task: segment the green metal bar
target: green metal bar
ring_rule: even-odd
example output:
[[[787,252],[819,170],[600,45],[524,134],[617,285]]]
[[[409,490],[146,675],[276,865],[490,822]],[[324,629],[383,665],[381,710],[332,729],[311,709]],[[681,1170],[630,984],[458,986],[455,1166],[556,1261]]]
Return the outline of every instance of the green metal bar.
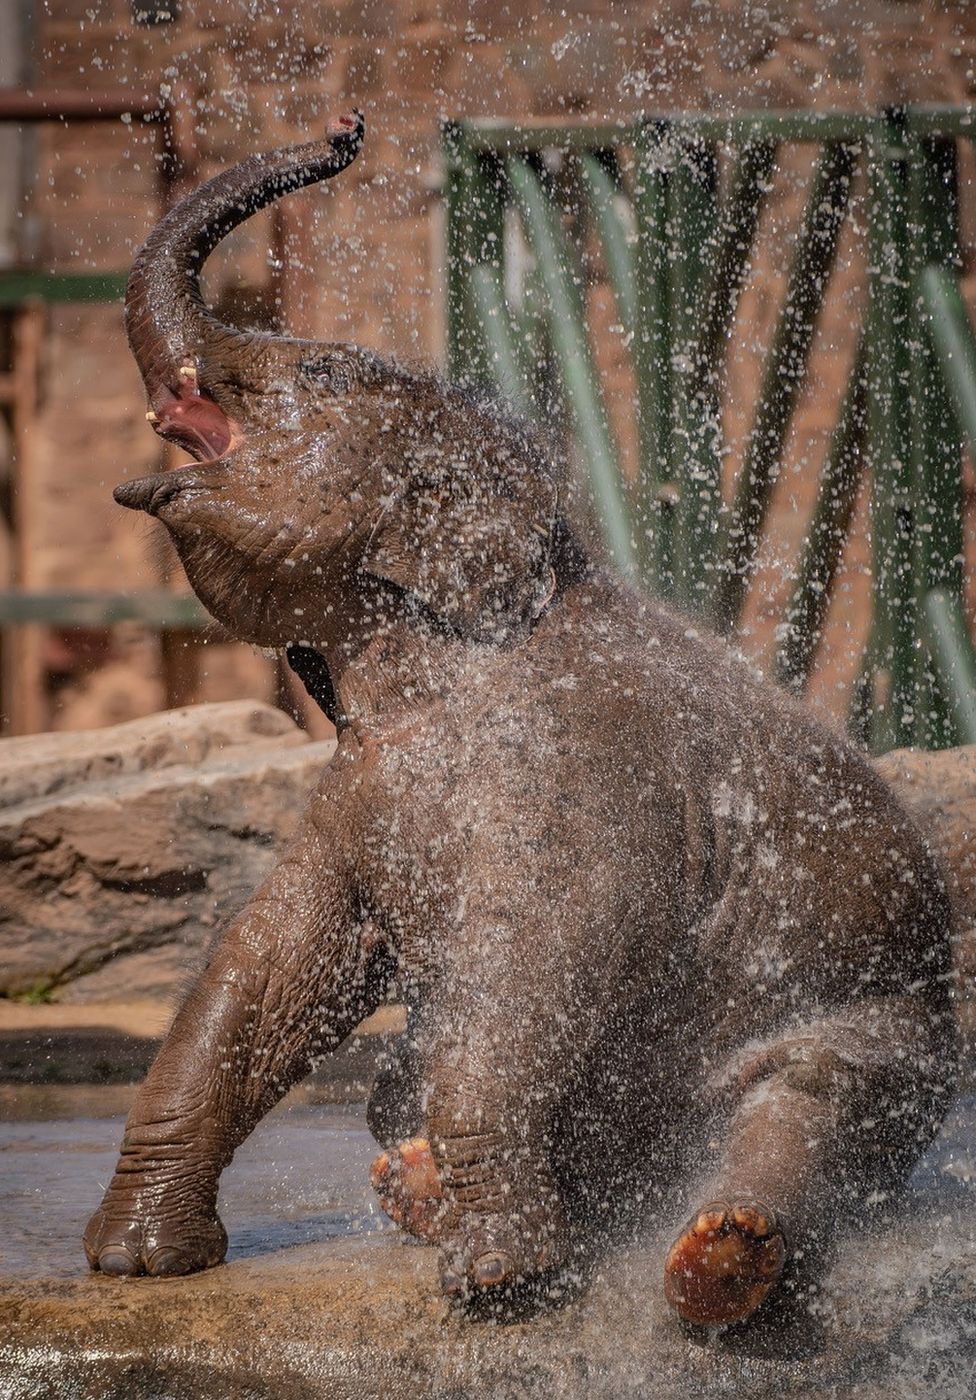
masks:
[[[471,157],[468,148],[465,129],[459,122],[445,122],[441,128],[447,165],[445,180],[447,314],[447,370],[452,378],[462,380],[469,376],[470,366],[468,348],[472,333],[467,295],[467,280],[472,239],[469,213],[466,206],[469,190]]]
[[[740,294],[748,273],[756,232],[776,159],[777,143],[770,140],[750,141],[741,151],[731,174],[706,296],[696,354],[694,394],[701,393],[706,379],[718,382],[722,371],[728,337],[735,318]]]
[[[944,590],[936,589],[926,595],[923,612],[926,638],[939,681],[948,697],[959,742],[976,745],[976,658],[958,597]]]
[[[644,124],[638,131],[633,199],[637,236],[635,264],[637,319],[633,350],[638,412],[638,444],[640,471],[639,546],[643,582],[658,596],[668,598],[674,589],[674,539],[676,488],[673,478],[673,353],[672,346],[670,234],[668,212],[673,146],[667,123]]]
[[[905,108],[906,128],[912,134],[919,137],[939,137],[949,139],[976,135],[976,106],[960,106],[948,104],[920,104]]]
[[[524,152],[552,148],[570,151],[599,149],[635,143],[643,126],[664,122],[700,140],[723,142],[737,146],[759,139],[796,143],[856,143],[868,137],[876,119],[863,113],[798,111],[794,109],[737,115],[682,113],[648,113],[635,124],[555,125],[548,121],[517,123],[488,118],[473,120],[465,126],[473,149],[506,152]],[[957,120],[949,108],[943,120],[947,135]]]
[[[810,675],[817,652],[844,543],[848,533],[863,472],[867,421],[866,338],[862,329],[837,424],[819,483],[817,496],[794,589],[786,611],[786,625],[774,662],[774,673],[779,683],[802,691]]]
[[[590,153],[581,158],[580,167],[591,207],[596,217],[609,275],[621,321],[626,332],[632,336],[637,323],[637,298],[633,251],[625,228],[615,206],[617,193],[612,180],[599,160]]]
[[[747,272],[760,213],[775,160],[776,144],[768,141],[750,142],[740,153],[733,168],[704,288],[699,292],[686,368],[686,385],[681,406],[689,449],[688,486],[693,505],[697,497],[697,518],[692,517],[685,536],[686,600],[697,610],[704,610],[710,570],[714,568],[721,500],[721,427],[720,394],[727,341]],[[714,208],[708,214],[715,220]]]
[[[465,131],[473,151],[494,151],[506,157],[549,149],[578,153],[630,144],[637,128],[627,123],[561,124],[524,122],[511,123],[503,119],[481,118],[465,122]]]
[[[860,747],[865,749],[869,746],[873,711],[872,695],[873,685],[873,666],[871,658],[871,647],[869,643],[864,652],[852,687],[847,720],[847,730],[852,741]]]
[[[699,140],[719,142],[739,147],[751,141],[764,139],[798,144],[811,143],[827,145],[835,143],[858,143],[867,137],[874,119],[865,113],[798,111],[794,109],[743,114],[739,116],[723,116],[719,114],[676,113],[672,119],[677,130],[694,134]]]
[[[793,109],[732,115],[689,113],[647,114],[635,124],[553,124],[546,121],[514,124],[501,119],[481,118],[464,124],[472,151],[525,152],[552,148],[578,152],[636,144],[642,125],[663,122],[702,141],[717,141],[740,147],[754,140],[799,144],[857,143],[868,138],[877,119],[865,113],[799,111]],[[906,122],[914,135],[951,138],[976,135],[976,106],[922,104],[905,109]]]
[[[928,316],[928,328],[960,428],[966,438],[970,451],[976,456],[976,340],[958,284],[958,278],[946,268],[928,265],[921,274],[922,293]]]
[[[527,269],[522,286],[522,306],[513,313],[517,353],[524,368],[535,415],[554,440],[565,442],[571,431],[564,393],[550,335],[545,296],[537,268]]]
[[[503,247],[504,191],[497,163],[489,156],[478,156],[471,148],[468,128],[459,123],[445,123],[443,130],[448,159],[446,194],[447,215],[448,373],[455,379],[493,383],[493,368],[489,351],[472,302],[470,280],[475,268],[485,264],[500,276]],[[488,179],[488,169],[495,167],[495,179]]]
[[[85,303],[108,303],[123,300],[128,273],[52,273],[13,270],[0,273],[0,305],[9,306],[33,299],[52,304]]]
[[[106,592],[29,592],[10,590],[0,592],[0,626],[35,624],[68,627],[101,627],[132,621],[154,628],[192,629],[213,625],[213,620],[194,596],[179,596],[159,589],[125,594]]]
[[[721,432],[717,387],[714,379],[698,377],[696,370],[701,318],[708,289],[708,264],[717,228],[717,166],[713,147],[683,134],[671,184],[673,322],[675,347],[675,453],[674,471],[677,487],[675,555],[675,593],[685,608],[704,611],[705,589],[716,541],[721,492],[719,443]]]
[[[535,406],[518,357],[505,303],[502,296],[497,275],[487,266],[481,265],[473,269],[470,280],[470,293],[476,315],[484,333],[494,377],[502,394],[519,413],[531,418],[536,416]]]
[[[721,142],[738,147],[755,140],[767,139],[782,143],[830,145],[836,143],[858,143],[866,137],[874,120],[864,113],[797,111],[781,111],[755,112],[733,117],[725,117],[719,114],[677,114],[672,118],[676,128],[691,133],[700,140]]]
[[[579,268],[574,269],[567,240],[548,204],[537,176],[523,159],[514,158],[509,161],[509,176],[547,296],[551,339],[559,361],[585,465],[600,512],[601,523],[610,554],[619,567],[630,574],[635,568],[631,522],[621,486],[621,477],[599,393],[587,336]]]
[[[876,752],[911,743],[914,730],[914,650],[917,626],[913,580],[914,535],[916,526],[909,418],[910,364],[909,358],[910,302],[908,293],[907,158],[901,115],[896,113],[880,121],[869,147],[868,310],[868,402],[869,460],[873,484],[871,506],[873,601],[869,680],[871,696],[870,745]]]
[[[919,626],[926,595],[931,588],[943,587],[961,597],[963,544],[961,441],[946,380],[930,332],[912,352],[910,408],[913,474],[916,504],[913,569],[914,609]],[[911,274],[914,320],[926,326],[931,319],[924,289],[924,277],[927,266],[938,265],[953,279],[960,266],[958,175],[955,140],[920,138],[909,133],[909,213],[912,233]],[[914,660],[914,744],[926,747],[941,747],[951,742],[953,730],[946,697],[940,690],[924,646],[916,646]],[[972,353],[974,340],[962,305],[959,327]]]
[[[817,317],[835,255],[857,158],[856,149],[849,144],[833,144],[825,148],[817,164],[790,273],[786,295],[764,371],[763,381],[740,479],[723,535],[712,617],[721,630],[731,630],[741,612],[786,437],[803,378]]]

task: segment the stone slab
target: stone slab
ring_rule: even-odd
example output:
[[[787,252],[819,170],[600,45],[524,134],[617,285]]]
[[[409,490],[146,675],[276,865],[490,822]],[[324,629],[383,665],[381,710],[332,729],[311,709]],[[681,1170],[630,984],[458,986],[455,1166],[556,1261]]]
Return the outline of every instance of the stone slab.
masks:
[[[94,783],[121,779],[135,774],[177,766],[198,765],[239,746],[290,747],[308,743],[307,737],[284,712],[263,703],[242,700],[187,706],[105,728],[76,732],[54,732],[4,739],[0,751],[0,808],[11,808],[57,794],[76,792]]]
[[[334,741],[313,742],[283,713],[254,701],[190,707],[92,733],[50,735],[3,741],[0,758],[0,995],[43,994],[63,986],[84,997],[86,977],[97,980],[93,995],[99,999],[176,989],[213,939],[270,870],[295,829],[309,790],[334,751]]]

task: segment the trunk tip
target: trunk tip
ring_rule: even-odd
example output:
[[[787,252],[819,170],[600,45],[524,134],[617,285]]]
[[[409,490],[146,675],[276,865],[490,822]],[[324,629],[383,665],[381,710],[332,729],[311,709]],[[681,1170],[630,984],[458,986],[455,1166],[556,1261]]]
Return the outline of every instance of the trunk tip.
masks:
[[[362,142],[365,128],[365,122],[362,112],[357,108],[350,111],[332,116],[327,123],[326,136],[334,144],[338,143],[358,149]]]

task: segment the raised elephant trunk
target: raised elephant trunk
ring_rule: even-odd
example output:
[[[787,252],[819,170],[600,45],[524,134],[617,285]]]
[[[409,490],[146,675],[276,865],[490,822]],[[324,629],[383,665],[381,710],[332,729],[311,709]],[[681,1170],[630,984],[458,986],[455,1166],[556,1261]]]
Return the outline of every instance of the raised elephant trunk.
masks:
[[[125,323],[129,342],[145,383],[151,410],[148,416],[157,432],[199,457],[217,457],[254,424],[247,422],[249,401],[274,392],[276,348],[297,344],[280,337],[240,331],[222,324],[205,306],[198,277],[206,257],[229,232],[262,208],[290,192],[333,176],[350,164],[361,148],[364,124],[359,112],[339,117],[330,122],[325,139],[254,156],[208,181],[167,213],[137,255],[128,282],[125,301]]]

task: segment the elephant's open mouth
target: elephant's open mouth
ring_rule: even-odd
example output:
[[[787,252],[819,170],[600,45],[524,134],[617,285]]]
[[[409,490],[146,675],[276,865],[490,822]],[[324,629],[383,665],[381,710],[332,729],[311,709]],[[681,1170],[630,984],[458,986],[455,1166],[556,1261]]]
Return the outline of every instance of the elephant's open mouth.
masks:
[[[222,458],[240,439],[241,435],[236,426],[220,406],[212,399],[197,390],[195,376],[192,381],[166,400],[158,410],[149,415],[155,431],[167,440],[184,449],[200,462]]]
[[[231,442],[230,431],[218,432],[205,432],[196,428],[190,423],[167,429],[162,435],[170,442],[186,451],[199,462],[215,460],[226,454]]]

